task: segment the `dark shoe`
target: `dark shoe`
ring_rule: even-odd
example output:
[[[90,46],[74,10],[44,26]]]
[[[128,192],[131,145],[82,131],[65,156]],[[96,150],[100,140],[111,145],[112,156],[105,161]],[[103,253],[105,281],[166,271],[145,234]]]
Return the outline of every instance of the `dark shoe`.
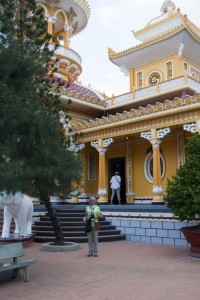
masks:
[[[98,257],[98,254],[93,255],[96,257]]]
[[[89,257],[90,257],[93,255],[91,254],[86,255]]]

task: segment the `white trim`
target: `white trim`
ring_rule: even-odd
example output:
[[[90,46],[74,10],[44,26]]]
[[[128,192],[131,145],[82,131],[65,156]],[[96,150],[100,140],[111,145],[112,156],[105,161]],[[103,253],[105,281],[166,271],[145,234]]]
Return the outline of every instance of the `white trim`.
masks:
[[[151,152],[149,152],[146,156],[144,163],[144,173],[146,178],[149,183],[153,183],[153,178],[150,171],[150,164],[153,159],[153,153]],[[160,152],[160,157],[162,161],[163,167],[163,169],[161,177],[163,178],[165,174],[165,161],[164,157]]]
[[[36,3],[36,6],[42,6],[40,7],[44,8],[45,12],[45,17],[49,16],[48,15],[48,11],[47,8],[44,4],[39,2],[40,3]]]
[[[68,22],[67,16],[64,10],[62,9],[58,9],[55,14],[56,20],[57,18],[57,14],[61,12],[64,16],[65,19],[64,24],[65,26],[65,24],[68,25],[69,25]]]

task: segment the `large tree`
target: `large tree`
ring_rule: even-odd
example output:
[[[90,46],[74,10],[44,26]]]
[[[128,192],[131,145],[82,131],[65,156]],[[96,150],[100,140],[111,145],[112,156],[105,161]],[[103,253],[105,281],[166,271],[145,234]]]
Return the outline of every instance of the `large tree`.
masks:
[[[69,142],[62,127],[64,125],[60,121],[60,113],[62,110],[62,117],[66,123],[68,119],[67,112],[62,109],[60,105],[59,94],[52,92],[53,75],[49,65],[50,58],[53,54],[49,47],[51,37],[46,31],[47,25],[42,10],[38,9],[34,0],[1,0],[0,9],[0,166],[1,170],[0,175],[0,191],[5,189],[7,193],[13,193],[20,191],[24,193],[37,195],[44,203],[47,209],[51,219],[56,237],[55,244],[64,244],[64,239],[61,227],[55,211],[52,206],[50,200],[50,196],[69,192],[72,178],[79,180],[80,176],[81,165],[79,155],[68,150]],[[56,82],[58,87],[62,83]]]

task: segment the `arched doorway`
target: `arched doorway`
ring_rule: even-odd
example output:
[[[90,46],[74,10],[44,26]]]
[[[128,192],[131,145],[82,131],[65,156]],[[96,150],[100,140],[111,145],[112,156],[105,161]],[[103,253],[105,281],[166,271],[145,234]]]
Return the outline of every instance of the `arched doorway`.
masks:
[[[126,188],[125,173],[125,157],[119,157],[115,158],[109,159],[108,164],[108,188],[108,203],[110,203],[111,194],[110,181],[111,177],[114,175],[115,171],[118,171],[120,176],[121,176],[121,188],[120,192],[121,196],[121,203],[124,204],[126,203],[126,195],[125,197],[126,192]],[[117,196],[115,195],[114,201],[113,202],[114,204],[118,204]]]

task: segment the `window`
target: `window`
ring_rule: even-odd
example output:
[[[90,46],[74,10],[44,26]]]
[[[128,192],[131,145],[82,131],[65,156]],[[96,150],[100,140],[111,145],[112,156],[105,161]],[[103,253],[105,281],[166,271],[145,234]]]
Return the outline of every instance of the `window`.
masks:
[[[167,62],[166,65],[167,75],[167,79],[171,79],[172,77],[172,62]]]
[[[191,69],[191,75],[195,80],[199,81],[200,75],[200,74],[196,69],[192,68]]]
[[[158,83],[156,82],[160,82],[161,78],[161,75],[157,72],[154,72],[150,74],[148,78],[148,84],[150,85],[154,85]]]
[[[188,67],[187,63],[184,63],[184,74],[187,74],[188,72]]]
[[[88,155],[88,180],[95,180],[96,178],[96,164],[95,155],[93,151],[90,151]]]
[[[144,173],[147,180],[151,183],[153,183],[153,156],[152,152],[149,152],[146,157],[144,163]],[[165,163],[164,158],[162,154],[160,154],[160,158],[161,172],[161,176],[164,177],[165,171]]]
[[[137,87],[140,88],[143,86],[142,76],[142,72],[138,72],[137,75]]]

